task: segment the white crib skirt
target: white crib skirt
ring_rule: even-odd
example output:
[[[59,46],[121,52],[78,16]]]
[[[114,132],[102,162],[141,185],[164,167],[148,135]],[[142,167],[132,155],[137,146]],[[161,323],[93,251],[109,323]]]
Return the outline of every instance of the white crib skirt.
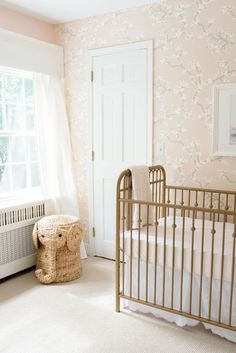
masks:
[[[179,326],[195,326],[199,324],[199,321],[152,307],[127,300],[123,300],[124,306],[130,310],[153,314],[156,317],[165,319],[170,322],[174,322]],[[220,282],[218,279],[212,279],[212,293],[211,316],[212,320],[218,321],[219,309],[219,304]],[[224,281],[222,291],[222,306],[221,321],[228,325],[229,315],[230,282]],[[210,281],[209,277],[203,277],[202,284],[202,295],[201,316],[207,319],[209,312],[209,303]],[[190,272],[183,272],[182,310],[189,314],[190,282]],[[200,276],[194,274],[192,285],[192,315],[198,315],[199,309]],[[210,330],[214,333],[231,341],[236,343],[236,332],[205,323],[203,323],[204,327]],[[180,294],[181,272],[178,270],[174,270],[174,286],[173,309],[180,310]],[[166,267],[165,276],[165,306],[171,308],[172,269]],[[148,269],[148,303],[154,303],[154,265],[149,262]],[[146,262],[140,261],[140,299],[146,301]],[[132,297],[137,299],[138,295],[138,260],[132,259]],[[156,303],[162,305],[163,271],[163,267],[158,265],[157,270]],[[125,295],[130,295],[130,258],[126,255],[125,274]],[[232,311],[232,325],[236,327],[236,288],[234,288]]]

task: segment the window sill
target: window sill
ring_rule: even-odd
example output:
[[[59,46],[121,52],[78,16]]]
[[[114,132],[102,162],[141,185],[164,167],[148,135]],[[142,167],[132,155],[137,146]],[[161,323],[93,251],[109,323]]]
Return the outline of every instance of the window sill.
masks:
[[[36,203],[45,201],[45,199],[42,194],[43,193],[36,193],[36,194],[17,197],[9,199],[0,199],[0,212],[9,209],[14,209],[20,207],[24,205],[33,205]]]

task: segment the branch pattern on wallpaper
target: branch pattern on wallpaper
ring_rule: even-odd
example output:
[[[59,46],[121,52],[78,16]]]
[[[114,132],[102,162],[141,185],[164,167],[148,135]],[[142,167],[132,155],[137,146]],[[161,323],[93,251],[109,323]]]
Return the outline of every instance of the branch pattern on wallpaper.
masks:
[[[235,189],[236,183],[236,162],[235,158],[214,157],[212,153],[213,125],[213,89],[215,84],[231,82],[236,82],[236,34],[235,27],[236,11],[235,0],[186,0],[179,4],[174,0],[167,0],[154,4],[89,18],[58,26],[57,31],[65,48],[67,95],[67,102],[72,132],[72,141],[74,152],[80,151],[75,157],[75,168],[78,172],[77,179],[81,216],[84,222],[88,217],[88,166],[87,157],[89,153],[89,107],[88,103],[89,71],[88,49],[111,46],[143,40],[154,39],[154,138],[153,143],[154,156],[153,163],[158,163],[157,148],[157,141],[165,143],[165,158],[163,162],[168,173],[170,182],[176,184],[190,184],[198,186]]]

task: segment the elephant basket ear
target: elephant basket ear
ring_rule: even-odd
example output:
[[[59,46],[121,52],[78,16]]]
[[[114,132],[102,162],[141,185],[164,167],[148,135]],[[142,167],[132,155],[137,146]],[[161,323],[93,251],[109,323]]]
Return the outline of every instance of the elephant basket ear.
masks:
[[[81,225],[74,225],[68,233],[67,238],[67,245],[70,251],[75,252],[79,252],[80,250],[80,243],[82,239],[83,230]]]
[[[38,238],[38,223],[35,223],[32,235],[34,245],[36,249],[37,249],[39,245]]]

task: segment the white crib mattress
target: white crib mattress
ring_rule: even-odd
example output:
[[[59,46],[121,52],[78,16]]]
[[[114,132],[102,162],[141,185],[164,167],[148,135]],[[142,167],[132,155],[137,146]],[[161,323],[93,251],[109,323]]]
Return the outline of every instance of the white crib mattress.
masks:
[[[192,234],[192,218],[185,217],[184,238],[184,245],[182,241],[183,237],[183,217],[176,217],[175,240],[175,244],[173,244],[173,216],[166,217],[166,247],[164,243],[164,218],[159,219],[157,238],[157,265],[164,265],[164,250],[166,253],[165,265],[170,268],[172,267],[172,256],[174,251],[175,257],[174,268],[180,270],[182,265],[182,245],[184,254],[183,263],[183,271],[191,272]],[[222,261],[223,263],[223,281],[231,281],[233,237],[234,227],[233,223],[225,223],[225,239],[223,256],[222,257],[223,227],[223,222],[215,222],[214,228],[215,228],[213,251],[211,251],[212,245],[212,221],[205,220],[204,231],[203,264],[203,276],[211,277],[211,262],[213,253],[213,279],[221,279]],[[138,239],[139,235],[137,230],[132,230],[132,258],[137,259],[140,251],[140,260],[149,263],[155,263],[155,226],[149,226],[148,247],[147,246],[147,227],[143,227],[140,232],[140,250]],[[195,226],[193,249],[193,274],[201,275],[201,257],[202,235],[202,219],[195,219]],[[123,235],[121,232],[121,248],[124,248],[124,255],[131,256],[130,252],[131,246],[131,231],[125,231],[123,240]]]

